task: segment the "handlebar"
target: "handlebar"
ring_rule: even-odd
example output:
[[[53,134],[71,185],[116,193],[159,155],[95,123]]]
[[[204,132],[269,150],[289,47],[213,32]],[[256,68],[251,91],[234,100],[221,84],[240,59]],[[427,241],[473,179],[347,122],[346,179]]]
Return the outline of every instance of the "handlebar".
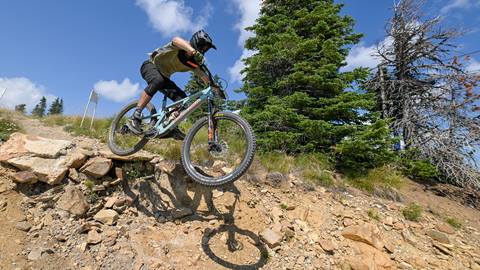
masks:
[[[208,68],[205,64],[201,64],[203,65],[200,65],[200,69],[208,75],[210,82],[210,86],[216,88],[220,90],[219,93],[216,93],[220,98],[225,99],[227,98],[225,92],[220,86],[221,85],[217,85],[212,75],[212,74]]]

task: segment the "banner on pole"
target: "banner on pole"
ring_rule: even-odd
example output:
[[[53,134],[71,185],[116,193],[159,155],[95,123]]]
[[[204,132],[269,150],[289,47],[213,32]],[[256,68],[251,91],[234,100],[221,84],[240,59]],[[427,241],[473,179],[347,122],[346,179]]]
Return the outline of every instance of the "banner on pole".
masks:
[[[98,94],[92,88],[92,92],[91,90],[90,95],[86,106],[85,109],[80,126],[81,127],[82,127],[89,108],[91,103],[94,103],[93,112],[92,119],[91,117],[90,129],[92,129],[93,123],[94,117],[95,119],[96,108],[98,104],[99,98]]]
[[[98,103],[99,96],[98,95],[95,91],[96,90],[92,90],[90,96],[90,102],[94,103]]]

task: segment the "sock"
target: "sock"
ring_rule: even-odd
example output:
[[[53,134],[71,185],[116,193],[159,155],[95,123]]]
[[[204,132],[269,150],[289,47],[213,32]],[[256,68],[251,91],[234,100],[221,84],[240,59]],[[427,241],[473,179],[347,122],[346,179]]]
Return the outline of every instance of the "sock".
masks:
[[[143,109],[141,108],[139,108],[137,107],[133,115],[134,117],[139,119],[141,118],[141,114]]]

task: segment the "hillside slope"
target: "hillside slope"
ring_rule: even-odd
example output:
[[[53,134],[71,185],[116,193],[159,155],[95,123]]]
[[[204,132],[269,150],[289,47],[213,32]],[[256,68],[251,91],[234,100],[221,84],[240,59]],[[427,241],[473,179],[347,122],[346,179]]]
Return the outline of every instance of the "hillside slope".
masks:
[[[91,138],[73,137],[58,127],[44,127],[37,120],[16,116],[16,120],[29,136],[15,135],[16,143],[12,139],[0,146],[0,159],[8,154],[16,155],[4,159],[0,172],[0,269],[264,269],[480,269],[480,216],[478,211],[424,190],[420,184],[409,182],[401,192],[402,203],[373,197],[353,188],[313,188],[294,176],[264,172],[258,165],[253,166],[247,175],[232,185],[216,189],[202,187],[189,180],[178,163],[145,153],[126,159],[110,155],[105,145]],[[47,176],[42,176],[32,164],[19,166],[20,160],[28,160],[33,156],[44,162],[55,162],[61,168],[68,167],[67,177],[60,177],[59,185],[50,185],[55,179],[53,171],[46,172]],[[402,212],[411,202],[418,202],[425,211],[417,222],[406,220]],[[56,140],[47,141],[48,149],[34,150],[23,146],[45,140],[34,135]],[[462,224],[460,228],[452,228],[446,221],[449,217]],[[56,152],[55,145],[66,143],[67,147]],[[35,171],[35,174],[18,174],[22,171]],[[53,151],[51,158],[45,156]]]

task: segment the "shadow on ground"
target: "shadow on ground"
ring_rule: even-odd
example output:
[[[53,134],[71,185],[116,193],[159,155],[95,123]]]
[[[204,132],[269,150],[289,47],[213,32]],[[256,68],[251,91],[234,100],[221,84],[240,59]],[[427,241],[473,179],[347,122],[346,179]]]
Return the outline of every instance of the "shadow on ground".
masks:
[[[173,169],[168,173],[157,169],[154,176],[143,178],[137,181],[123,183],[123,191],[129,196],[136,199],[137,210],[150,217],[170,217],[173,211],[180,209],[189,209],[194,213],[181,218],[181,221],[186,223],[193,221],[209,222],[215,220],[223,224],[214,229],[206,229],[201,240],[201,246],[204,253],[215,263],[229,269],[258,269],[267,264],[268,254],[266,246],[261,242],[259,236],[253,232],[245,229],[239,228],[235,222],[235,210],[242,194],[235,184],[226,185],[221,187],[223,194],[231,193],[233,200],[222,203],[227,212],[223,213],[217,209],[214,203],[213,192],[217,189],[200,185],[192,181],[185,173],[180,164],[175,164]],[[244,264],[227,260],[229,256],[243,250],[245,241],[253,245],[258,251],[258,257],[254,263],[250,261]],[[222,255],[216,254],[212,246],[212,238],[216,241],[223,241],[218,236],[227,233],[226,241],[220,244],[227,250],[222,250]],[[241,236],[242,241],[238,240]]]

